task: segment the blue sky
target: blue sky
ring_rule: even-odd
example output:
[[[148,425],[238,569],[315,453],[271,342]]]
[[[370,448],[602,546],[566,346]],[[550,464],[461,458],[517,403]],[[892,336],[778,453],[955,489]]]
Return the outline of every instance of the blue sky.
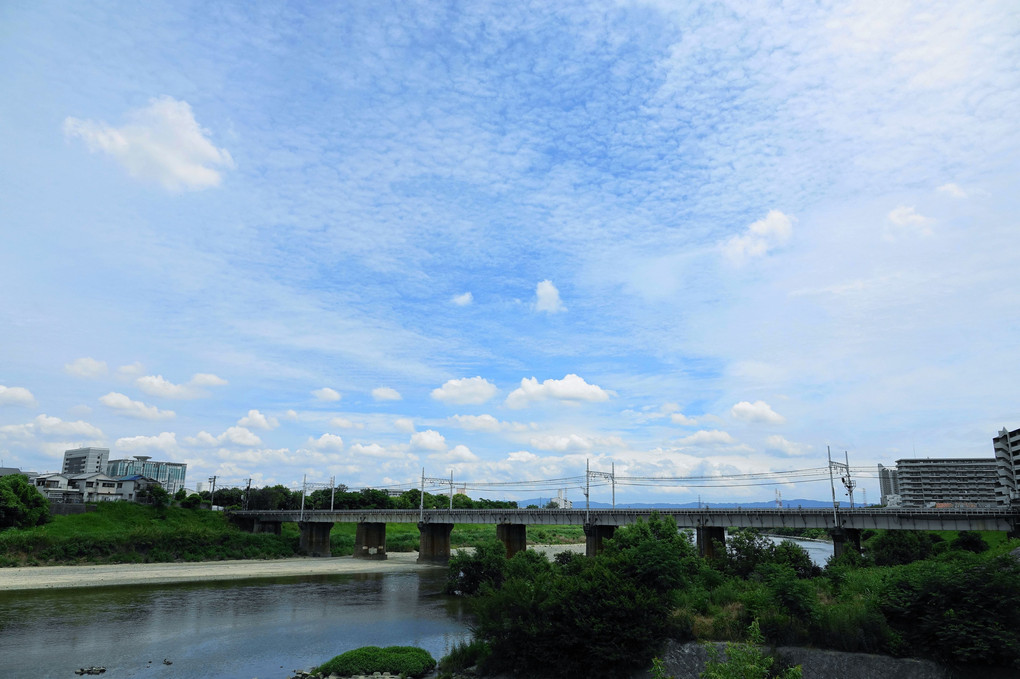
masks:
[[[0,5],[0,453],[5,466],[57,470],[65,447],[108,445],[114,458],[142,455],[188,462],[190,483],[215,474],[225,483],[343,482],[352,487],[416,484],[421,474],[478,484],[583,475],[584,463],[625,476],[709,476],[825,466],[826,445],[863,467],[916,456],[988,457],[997,430],[1020,426],[1017,357],[1020,335],[1018,180],[1020,176],[1020,12],[1015,3],[672,3],[668,2],[486,3],[9,2]],[[618,487],[618,501],[770,499],[773,487],[708,487],[675,481],[659,487]],[[783,497],[826,497],[828,484],[786,484]],[[515,497],[515,492],[468,491],[472,495]]]

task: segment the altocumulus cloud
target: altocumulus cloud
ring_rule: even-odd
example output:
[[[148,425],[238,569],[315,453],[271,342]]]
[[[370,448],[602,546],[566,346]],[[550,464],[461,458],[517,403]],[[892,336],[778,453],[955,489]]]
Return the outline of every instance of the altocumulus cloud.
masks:
[[[188,103],[168,96],[151,99],[147,107],[130,111],[126,117],[126,125],[115,127],[105,123],[69,117],[62,123],[65,137],[82,139],[91,152],[102,152],[116,159],[132,177],[145,181],[154,181],[170,191],[206,189],[220,185],[222,177],[219,169],[235,167],[228,150],[215,147],[209,138],[209,132],[199,126]]]

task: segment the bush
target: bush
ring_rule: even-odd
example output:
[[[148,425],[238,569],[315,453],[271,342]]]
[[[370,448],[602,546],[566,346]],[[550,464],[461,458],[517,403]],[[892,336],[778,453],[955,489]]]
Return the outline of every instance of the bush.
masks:
[[[748,628],[748,643],[726,643],[725,654],[712,644],[707,646],[709,658],[705,671],[700,675],[702,679],[765,679],[770,676],[774,658],[763,653],[761,646],[764,640],[756,620]],[[801,679],[803,670],[798,666],[786,670],[777,675],[781,679]]]
[[[28,528],[46,523],[50,517],[49,501],[28,480],[26,476],[19,474],[13,474],[0,477],[0,530],[11,527],[20,528]]]
[[[502,584],[507,564],[506,548],[501,541],[495,539],[478,545],[472,553],[461,551],[451,556],[449,563],[449,573],[446,588],[447,593],[470,595],[477,594],[484,584],[497,588]]]
[[[462,672],[468,668],[481,664],[491,653],[491,649],[487,643],[478,639],[473,639],[472,641],[455,645],[451,651],[438,662],[438,669],[443,673]]]
[[[412,677],[418,677],[432,671],[436,666],[436,660],[426,651],[417,647],[405,646],[393,646],[384,648],[368,646],[352,650],[337,656],[318,667],[313,671],[325,675],[336,674],[341,676],[370,675],[375,672],[397,674]]]
[[[983,553],[989,549],[988,543],[983,539],[979,533],[971,531],[959,531],[957,538],[950,543],[950,548],[954,550],[959,550],[968,551],[976,553]]]

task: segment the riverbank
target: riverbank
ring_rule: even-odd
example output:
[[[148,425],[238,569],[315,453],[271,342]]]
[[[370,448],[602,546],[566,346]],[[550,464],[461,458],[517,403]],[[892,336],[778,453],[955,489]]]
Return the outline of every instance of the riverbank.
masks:
[[[0,569],[0,591],[95,587],[150,584],[155,585],[190,582],[223,581],[265,578],[351,574],[408,572],[423,569],[434,569],[435,565],[417,564],[417,552],[389,553],[387,560],[368,560],[349,557],[317,558],[307,557],[272,560],[240,560],[178,563],[124,564],[24,567]]]
[[[317,557],[304,557],[269,560],[241,560],[174,563],[128,564],[21,567],[0,569],[0,591],[7,591],[137,585],[147,584],[156,585],[176,583],[226,581],[265,578],[375,573],[409,572],[422,569],[446,568],[430,564],[417,564],[418,552],[390,552],[385,560],[355,559],[349,556],[327,558]],[[528,548],[544,552],[551,557],[556,553],[570,549],[583,552],[582,545],[533,545]]]

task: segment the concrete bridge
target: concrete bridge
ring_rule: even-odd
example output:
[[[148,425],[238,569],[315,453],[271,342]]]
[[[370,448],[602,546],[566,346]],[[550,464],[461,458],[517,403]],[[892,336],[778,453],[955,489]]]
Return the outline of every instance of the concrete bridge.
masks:
[[[908,530],[979,530],[1015,532],[1020,518],[1020,511],[1007,509],[903,509],[895,508],[737,509],[591,509],[555,510],[533,509],[376,510],[232,511],[230,519],[245,530],[280,534],[283,522],[298,522],[301,549],[312,556],[331,556],[329,533],[334,523],[357,523],[354,558],[386,559],[386,523],[416,523],[420,532],[418,563],[446,563],[450,556],[450,535],[454,524],[495,524],[498,538],[506,545],[508,557],[526,548],[527,525],[582,525],[586,536],[586,553],[590,556],[601,551],[604,540],[611,538],[617,527],[645,520],[654,513],[673,518],[679,528],[695,529],[699,552],[706,556],[714,556],[716,542],[724,542],[726,527],[766,529],[783,528],[815,528],[828,530],[833,537],[835,553],[839,554],[848,547],[860,550],[860,533],[865,529]]]

